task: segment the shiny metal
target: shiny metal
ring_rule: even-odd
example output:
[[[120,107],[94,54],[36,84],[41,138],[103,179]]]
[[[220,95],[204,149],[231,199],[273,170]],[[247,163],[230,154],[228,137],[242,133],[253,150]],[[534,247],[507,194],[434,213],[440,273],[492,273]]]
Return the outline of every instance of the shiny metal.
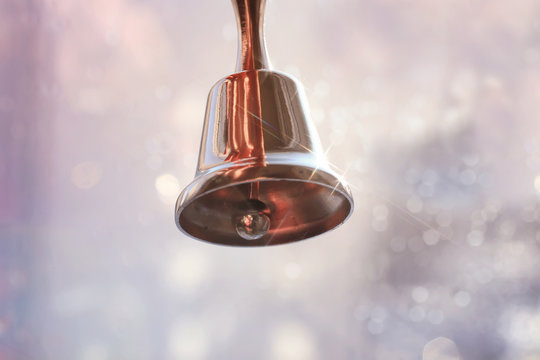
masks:
[[[329,166],[324,156],[317,133],[310,120],[303,87],[289,75],[270,70],[264,42],[262,18],[265,0],[234,0],[240,35],[239,55],[236,73],[218,81],[210,91],[206,112],[196,178],[179,196],[176,208],[176,221],[179,228],[188,235],[213,243],[242,246],[263,246],[292,242],[318,235],[334,228],[345,221],[353,210],[353,200],[348,186]]]
[[[239,32],[239,39],[238,54],[236,72],[259,69],[269,69],[270,65],[265,44],[264,31],[263,33],[264,11],[267,0],[233,0],[232,3],[236,14]]]

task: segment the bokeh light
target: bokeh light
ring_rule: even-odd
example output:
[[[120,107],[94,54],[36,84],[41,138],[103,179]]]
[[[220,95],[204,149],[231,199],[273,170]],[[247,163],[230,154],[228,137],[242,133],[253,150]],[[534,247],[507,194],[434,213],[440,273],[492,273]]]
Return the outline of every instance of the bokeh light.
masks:
[[[137,359],[321,359],[540,360],[540,124],[537,117],[540,100],[540,3],[536,0],[417,0],[268,1],[266,19],[267,46],[274,69],[295,75],[305,87],[312,115],[328,159],[353,188],[356,212],[337,230],[305,242],[265,249],[242,249],[205,244],[183,235],[174,224],[174,204],[181,189],[195,176],[206,98],[213,83],[234,71],[238,44],[233,9],[229,1],[29,0],[0,2],[0,268],[0,359],[80,360]]]

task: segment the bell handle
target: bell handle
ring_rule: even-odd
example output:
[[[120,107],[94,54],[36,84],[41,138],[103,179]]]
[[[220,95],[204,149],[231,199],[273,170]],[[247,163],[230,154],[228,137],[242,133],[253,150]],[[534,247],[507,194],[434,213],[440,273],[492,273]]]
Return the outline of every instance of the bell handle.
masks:
[[[236,67],[236,72],[260,69],[270,69],[270,64],[267,53],[263,29],[264,15],[266,0],[232,0],[233,5],[236,14],[239,32],[239,42],[238,55]]]

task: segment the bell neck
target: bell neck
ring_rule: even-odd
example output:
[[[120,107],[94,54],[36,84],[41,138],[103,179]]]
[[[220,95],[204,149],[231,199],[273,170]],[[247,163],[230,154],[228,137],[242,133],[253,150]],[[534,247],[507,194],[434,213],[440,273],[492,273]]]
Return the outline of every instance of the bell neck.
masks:
[[[232,0],[233,5],[236,14],[239,32],[239,44],[236,68],[236,72],[263,69],[270,69],[270,64],[266,48],[263,28],[264,22],[264,13],[266,0]]]

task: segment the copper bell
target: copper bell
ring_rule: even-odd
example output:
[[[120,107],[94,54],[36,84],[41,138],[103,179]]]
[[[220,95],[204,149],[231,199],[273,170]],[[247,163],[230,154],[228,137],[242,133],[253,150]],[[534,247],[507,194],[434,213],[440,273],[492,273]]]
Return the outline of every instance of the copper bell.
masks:
[[[263,34],[263,16],[266,0],[233,0],[240,33],[239,52],[236,73],[218,81],[211,90],[208,99],[196,177],[179,196],[176,207],[176,224],[183,232],[195,238],[214,243],[239,246],[264,246],[293,242],[318,235],[334,228],[344,222],[352,212],[353,202],[350,189],[329,166],[324,156],[316,130],[310,120],[307,102],[301,85],[289,75],[270,70]]]

